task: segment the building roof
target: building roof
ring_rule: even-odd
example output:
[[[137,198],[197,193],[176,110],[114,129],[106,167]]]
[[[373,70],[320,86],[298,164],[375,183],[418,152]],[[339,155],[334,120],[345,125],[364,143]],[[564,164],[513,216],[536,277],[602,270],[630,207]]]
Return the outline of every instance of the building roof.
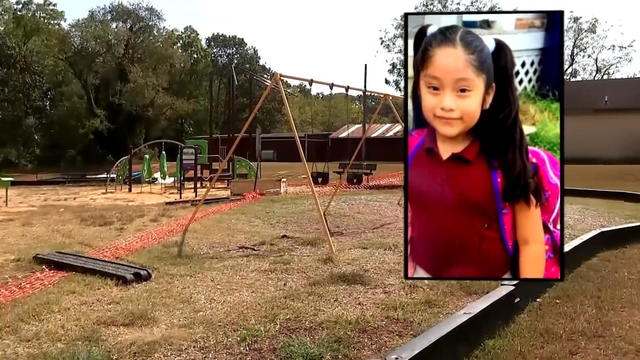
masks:
[[[640,109],[640,78],[626,78],[624,79],[607,79],[599,80],[569,81],[565,83],[565,110],[608,110],[631,109]]]
[[[367,124],[367,138],[376,137],[380,138],[385,137],[402,137],[404,128],[401,124],[394,123],[392,124]],[[331,138],[361,138],[363,134],[362,124],[349,124],[344,126],[329,136]]]

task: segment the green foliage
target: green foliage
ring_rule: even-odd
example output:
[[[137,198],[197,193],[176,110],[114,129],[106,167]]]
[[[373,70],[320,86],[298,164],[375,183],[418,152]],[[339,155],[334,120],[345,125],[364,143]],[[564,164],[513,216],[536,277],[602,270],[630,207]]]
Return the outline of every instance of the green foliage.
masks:
[[[559,121],[560,109],[560,104],[557,98],[543,98],[530,91],[524,91],[519,94],[519,98],[521,106],[529,104],[536,107],[539,112],[547,113],[557,121]]]
[[[182,141],[192,135],[233,133],[239,131],[265,89],[265,85],[253,78],[253,73],[268,79],[273,72],[261,61],[257,49],[238,36],[216,33],[204,37],[189,25],[180,30],[168,28],[161,12],[146,2],[114,2],[90,10],[86,16],[63,26],[64,14],[49,0],[41,2],[0,0],[0,168],[27,168],[36,166],[66,170],[100,166],[126,155],[129,147],[160,138]],[[343,93],[329,94],[311,93],[305,85],[295,85],[282,81],[291,94],[288,98],[298,129],[303,132],[334,131],[348,123],[362,123],[362,95],[352,91],[347,98]],[[253,132],[259,124],[263,133],[290,131],[281,97],[273,92],[264,102],[249,131]],[[385,104],[375,122],[396,122],[393,111]],[[366,99],[369,117],[379,103],[379,98],[371,96]],[[395,107],[399,113],[403,107],[398,101]]]
[[[35,3],[29,0],[12,3],[4,1],[0,4],[0,62],[0,165],[13,164],[28,166],[33,163],[39,154],[43,137],[42,126],[50,112],[56,110],[56,73],[50,70],[55,63],[56,50],[51,46],[63,31],[61,23],[64,15],[49,1]]]
[[[335,94],[317,93],[312,95],[309,88],[304,83],[289,88],[295,96],[289,96],[288,101],[299,132],[333,132],[348,124],[361,124],[363,119],[363,100],[361,94],[355,95],[349,94],[347,98],[344,92]],[[397,122],[392,110],[388,103],[383,103],[375,119],[371,118],[382,99],[376,96],[368,96],[366,108],[367,114],[367,121],[374,123],[393,123]],[[329,92],[327,87],[314,85],[314,90]],[[402,103],[395,103],[396,110],[402,117]],[[284,124],[283,131],[288,131],[288,124]]]
[[[535,132],[529,135],[529,144],[532,146],[539,147],[547,150],[554,154],[558,158],[560,158],[560,139],[559,122],[554,121],[548,117],[544,116],[541,120],[538,125]]]
[[[49,0],[41,2],[0,0],[0,167],[28,167],[32,166],[79,167],[119,158],[127,153],[128,148],[151,140],[164,138],[182,141],[187,136],[209,133],[209,91],[211,82],[213,133],[237,132],[253,108],[263,88],[243,70],[269,77],[271,70],[261,63],[257,50],[239,37],[215,33],[204,39],[191,25],[181,30],[166,28],[161,11],[143,2],[109,4],[92,9],[86,16],[63,27],[64,14]],[[265,134],[281,127],[284,122],[281,98],[269,96],[255,121]],[[235,106],[229,106],[231,64],[236,68]]]
[[[536,126],[536,131],[528,136],[529,145],[542,148],[549,151],[559,158],[560,156],[560,105],[557,99],[551,99],[541,98],[530,92],[525,92],[520,95],[521,115],[523,122]]]

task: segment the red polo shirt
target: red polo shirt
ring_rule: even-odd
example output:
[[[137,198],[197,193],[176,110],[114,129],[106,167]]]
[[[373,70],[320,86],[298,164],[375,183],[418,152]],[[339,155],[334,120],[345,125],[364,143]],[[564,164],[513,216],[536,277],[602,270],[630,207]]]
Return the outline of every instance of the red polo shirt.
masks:
[[[409,239],[412,257],[416,264],[434,277],[446,277],[465,278],[486,277],[499,278],[509,271],[509,258],[501,239],[496,203],[493,192],[491,172],[487,159],[480,151],[480,144],[476,139],[462,150],[443,160],[438,150],[434,131],[430,130],[421,146],[413,158],[409,167],[408,202],[411,212],[410,226],[411,230]]]

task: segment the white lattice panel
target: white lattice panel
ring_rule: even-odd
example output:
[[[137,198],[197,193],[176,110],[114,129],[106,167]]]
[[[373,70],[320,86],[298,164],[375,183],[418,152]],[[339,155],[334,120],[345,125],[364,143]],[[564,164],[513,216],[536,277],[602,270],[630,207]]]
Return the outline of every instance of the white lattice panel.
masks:
[[[526,55],[514,56],[515,65],[514,76],[518,93],[519,93],[525,90],[534,91],[537,89],[539,80],[540,72],[542,64],[540,52]]]

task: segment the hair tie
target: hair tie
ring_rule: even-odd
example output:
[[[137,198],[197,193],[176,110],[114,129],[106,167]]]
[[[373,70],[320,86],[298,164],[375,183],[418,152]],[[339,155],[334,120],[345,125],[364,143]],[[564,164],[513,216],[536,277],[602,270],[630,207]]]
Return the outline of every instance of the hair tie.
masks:
[[[481,36],[482,40],[484,41],[490,52],[491,54],[495,48],[496,43],[494,38],[490,36]]]

